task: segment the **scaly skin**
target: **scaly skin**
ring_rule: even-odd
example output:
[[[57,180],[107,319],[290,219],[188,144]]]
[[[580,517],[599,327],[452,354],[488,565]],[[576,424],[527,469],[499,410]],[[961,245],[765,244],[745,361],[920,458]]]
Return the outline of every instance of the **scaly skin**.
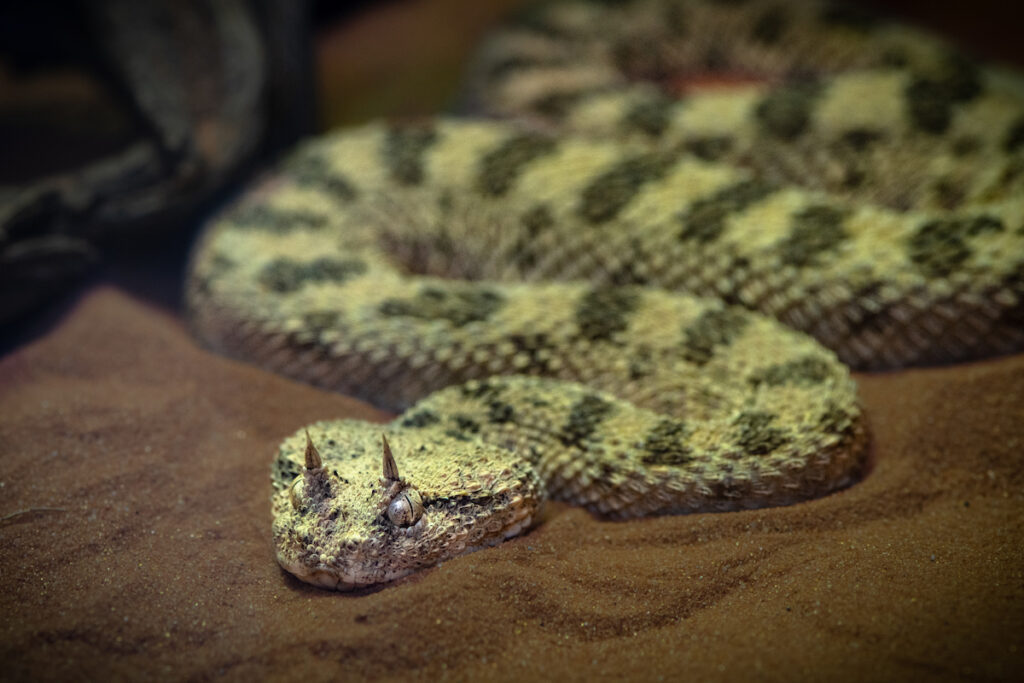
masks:
[[[1024,349],[1024,88],[1019,77],[970,64],[931,39],[902,27],[826,22],[820,5],[789,5],[780,19],[769,2],[702,3],[695,0],[606,6],[556,5],[496,37],[481,59],[473,90],[484,107],[531,123],[438,119],[398,125],[374,123],[308,143],[208,227],[192,259],[187,296],[194,330],[208,346],[304,381],[341,391],[403,414],[386,426],[350,421],[316,423],[284,441],[273,465],[274,538],[280,564],[302,580],[340,590],[377,584],[522,532],[547,497],[564,500],[610,518],[781,505],[822,495],[857,480],[869,440],[847,368],[882,369],[977,358]],[[677,78],[703,69],[711,45],[733,70],[767,64],[776,76],[799,65],[822,72],[813,84],[754,85],[673,100]],[[669,10],[688,16],[695,42],[664,33]],[[886,50],[903,55],[899,69],[870,61]],[[384,456],[383,433],[394,459]]]

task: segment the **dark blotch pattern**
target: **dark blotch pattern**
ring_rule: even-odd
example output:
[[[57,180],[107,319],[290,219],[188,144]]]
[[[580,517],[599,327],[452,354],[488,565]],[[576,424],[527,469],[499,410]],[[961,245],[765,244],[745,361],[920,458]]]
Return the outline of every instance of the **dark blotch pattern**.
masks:
[[[533,112],[554,120],[558,120],[562,118],[577,104],[591,95],[602,90],[596,89],[588,90],[582,89],[571,91],[550,93],[533,101],[529,107]]]
[[[857,152],[863,152],[884,138],[884,134],[880,131],[867,128],[855,128],[845,131],[840,138],[840,143],[847,148]]]
[[[520,218],[520,222],[524,229],[523,234],[518,237],[512,247],[509,258],[524,273],[528,272],[535,267],[546,251],[536,240],[537,236],[552,227],[555,223],[554,218],[547,204],[537,204],[526,211]]]
[[[395,126],[388,130],[384,140],[382,153],[383,159],[389,170],[393,180],[402,185],[408,186],[421,184],[424,180],[423,155],[438,140],[438,135],[430,124]]]
[[[590,224],[597,225],[613,219],[634,197],[644,184],[662,177],[672,165],[672,158],[663,154],[653,153],[625,159],[600,175],[584,189],[578,211],[579,215]]]
[[[628,130],[637,130],[653,138],[657,138],[663,134],[671,119],[675,101],[666,96],[660,96],[653,99],[642,101],[634,105],[626,114],[623,121],[624,127]]]
[[[954,209],[962,203],[965,198],[965,189],[962,182],[956,178],[946,177],[940,177],[934,181],[931,189],[938,204],[948,210]]]
[[[422,428],[436,424],[440,422],[440,418],[435,411],[423,409],[412,413],[405,415],[400,423],[402,427],[413,428]]]
[[[529,209],[521,216],[520,221],[527,233],[531,237],[535,237],[545,230],[553,226],[555,221],[550,209],[546,204],[537,204]]]
[[[939,76],[924,76],[914,79],[906,88],[905,95],[909,116],[916,127],[925,132],[933,134],[943,134],[951,124],[954,105],[972,100],[982,91],[977,67],[966,59],[950,57],[944,73]]]
[[[972,252],[967,242],[971,237],[987,232],[1002,232],[1006,228],[1001,220],[993,216],[982,215],[968,218],[942,219],[927,222],[920,226],[910,238],[908,243],[910,258],[926,275],[933,277],[946,277],[967,260]]]
[[[471,440],[480,430],[480,424],[468,416],[462,414],[453,415],[453,426],[444,432],[449,436],[461,440]]]
[[[638,345],[629,361],[629,376],[631,380],[637,380],[650,375],[656,371],[656,367],[651,349],[645,345]]]
[[[556,147],[555,142],[550,137],[532,133],[525,133],[509,139],[482,157],[476,184],[481,193],[492,196],[499,196],[505,194],[525,167],[534,160],[551,153]]]
[[[222,276],[237,267],[237,263],[223,253],[217,252],[210,258],[208,266],[201,276],[197,273],[194,277],[194,284],[196,292],[204,295],[208,295],[214,282]]]
[[[333,169],[327,159],[321,154],[303,150],[290,157],[285,166],[286,172],[297,184],[323,190],[338,199],[346,201],[353,201],[357,196],[357,192],[353,183],[341,173]]]
[[[776,90],[768,94],[756,107],[755,114],[763,129],[769,134],[786,141],[793,140],[805,132],[810,123],[812,110],[821,88],[814,84],[799,84]]]
[[[586,395],[572,406],[568,420],[562,429],[559,438],[563,445],[581,447],[593,434],[601,422],[609,416],[613,409],[613,405],[600,397],[592,395]]]
[[[267,264],[260,272],[259,281],[262,286],[271,291],[279,293],[294,292],[307,283],[328,281],[340,283],[366,272],[367,268],[363,261],[355,259],[340,259],[323,257],[310,262],[300,262],[285,258],[277,259]]]
[[[748,411],[740,414],[734,422],[737,432],[737,443],[743,448],[746,453],[754,455],[765,455],[775,450],[789,441],[784,431],[772,425],[776,418],[773,414],[755,411]]]
[[[970,135],[962,135],[953,140],[950,145],[950,149],[953,154],[959,157],[964,157],[972,155],[978,152],[982,146],[982,142],[978,137]]]
[[[641,297],[637,290],[621,287],[598,287],[589,291],[581,300],[576,310],[575,317],[580,336],[591,341],[608,341],[616,334],[627,329],[629,316],[636,308]]]
[[[693,459],[692,449],[683,443],[689,432],[685,424],[679,420],[665,419],[647,434],[643,447],[644,454],[641,459],[644,464],[681,466],[686,464]]]
[[[544,371],[547,367],[547,358],[558,355],[559,349],[551,344],[547,334],[543,333],[513,334],[507,339],[514,345],[516,354],[524,354],[528,359],[528,365],[520,371],[526,373]],[[542,354],[547,357],[542,359]]]
[[[691,139],[685,142],[685,150],[705,161],[717,161],[730,152],[735,141],[729,136],[709,136]]]
[[[235,227],[243,229],[260,230],[281,234],[298,229],[320,229],[326,226],[328,222],[327,217],[322,214],[299,209],[291,209],[287,210],[269,207],[263,204],[256,204],[241,207],[232,212],[228,219]]]
[[[273,471],[272,478],[275,482],[278,481],[282,482],[286,485],[290,484],[298,476],[304,471],[304,466],[286,457],[282,454],[275,458],[273,465]]]
[[[210,258],[210,270],[215,275],[221,273],[227,272],[234,269],[237,265],[236,261],[227,255],[221,252],[217,252]]]
[[[698,365],[706,364],[713,357],[716,347],[729,345],[742,331],[748,322],[748,318],[742,311],[735,309],[719,309],[707,311],[700,315],[691,325],[684,329],[683,353],[686,359]]]
[[[505,384],[496,380],[473,380],[466,383],[461,386],[461,394],[467,398],[493,400],[505,390]]]
[[[432,287],[424,287],[411,299],[390,299],[383,301],[379,309],[381,314],[387,316],[406,316],[429,320],[446,319],[456,326],[462,326],[471,322],[484,321],[504,304],[504,299],[500,294],[489,289],[477,288],[463,288],[448,290]]]
[[[702,243],[708,243],[718,238],[724,229],[727,218],[731,215],[740,212],[774,192],[775,187],[758,180],[747,180],[725,188],[708,197],[696,200],[679,217],[684,226],[679,235],[680,241],[695,240]]]
[[[780,255],[784,264],[802,267],[815,263],[818,255],[834,249],[848,237],[843,225],[847,212],[843,209],[827,205],[813,205],[803,209],[793,216],[790,234],[780,243]]]
[[[749,382],[753,385],[765,384],[769,386],[779,386],[785,384],[819,384],[829,379],[832,375],[832,366],[825,360],[816,356],[809,356],[784,363],[776,364],[754,374],[749,378]]]
[[[643,269],[643,264],[650,262],[649,250],[645,246],[642,241],[636,238],[630,238],[627,244],[623,244],[619,254],[618,265],[611,269],[605,271],[604,283],[617,286],[638,285],[647,285],[650,281],[650,274]]]
[[[514,407],[510,404],[499,400],[492,400],[488,402],[488,419],[491,423],[500,424],[514,421],[515,415]]]
[[[849,434],[853,431],[854,419],[853,415],[849,412],[830,402],[823,411],[819,420],[819,424],[824,432],[836,434]]]

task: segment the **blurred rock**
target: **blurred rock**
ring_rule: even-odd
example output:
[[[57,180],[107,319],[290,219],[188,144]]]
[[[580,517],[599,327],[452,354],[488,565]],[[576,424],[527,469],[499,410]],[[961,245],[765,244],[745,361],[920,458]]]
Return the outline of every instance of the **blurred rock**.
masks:
[[[116,239],[144,239],[147,234],[182,228],[210,198],[249,163],[291,143],[312,129],[312,74],[306,3],[283,0],[186,0],[59,2],[52,1],[0,8],[0,139],[5,150],[0,180],[0,322],[11,320],[72,283],[100,259],[104,245]]]

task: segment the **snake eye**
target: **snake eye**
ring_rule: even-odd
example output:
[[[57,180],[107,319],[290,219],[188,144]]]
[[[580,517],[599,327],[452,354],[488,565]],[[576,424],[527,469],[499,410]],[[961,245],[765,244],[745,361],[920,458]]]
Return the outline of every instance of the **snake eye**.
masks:
[[[407,527],[416,523],[421,517],[423,513],[423,506],[420,494],[414,489],[405,489],[392,500],[387,509],[388,519],[395,525],[401,527]]]
[[[297,510],[303,508],[303,501],[305,490],[305,484],[304,477],[298,475],[290,486],[288,490],[289,499],[293,507]]]

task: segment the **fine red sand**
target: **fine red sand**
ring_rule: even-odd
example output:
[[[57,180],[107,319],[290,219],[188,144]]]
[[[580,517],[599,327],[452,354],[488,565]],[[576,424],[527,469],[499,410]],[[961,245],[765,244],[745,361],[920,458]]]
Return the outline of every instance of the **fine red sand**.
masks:
[[[553,504],[541,525],[522,538],[455,560],[367,595],[344,595],[305,586],[277,567],[270,542],[269,463],[279,440],[304,423],[323,418],[387,416],[358,402],[289,381],[197,349],[179,320],[106,286],[92,289],[49,334],[0,360],[0,517],[0,594],[2,679],[215,678],[409,676],[583,679],[602,674],[618,678],[716,680],[1014,679],[1024,670],[1024,355],[958,367],[858,377],[875,438],[874,469],[856,486],[826,498],[785,508],[652,519],[623,523],[603,522],[578,509]]]

